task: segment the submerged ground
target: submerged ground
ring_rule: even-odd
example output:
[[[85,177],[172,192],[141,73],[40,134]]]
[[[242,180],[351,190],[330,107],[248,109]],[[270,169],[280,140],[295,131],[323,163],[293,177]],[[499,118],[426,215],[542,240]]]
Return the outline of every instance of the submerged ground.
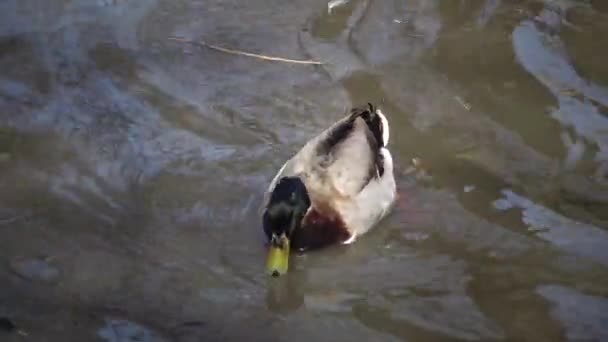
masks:
[[[392,1],[353,0],[349,2],[233,0],[3,0],[0,5],[0,317],[16,324],[14,331],[0,321],[0,341],[186,341],[251,339],[269,341],[444,341],[448,340],[515,341],[608,341],[608,66],[608,6],[605,1],[400,0]],[[278,280],[263,275],[265,252],[259,217],[261,194],[281,164],[309,138],[343,115],[348,108],[370,101],[382,108],[391,122],[391,141],[401,198],[394,212],[371,233],[349,247],[336,247],[294,258],[291,274]],[[265,61],[169,40],[174,36],[271,56],[322,61],[322,66]]]

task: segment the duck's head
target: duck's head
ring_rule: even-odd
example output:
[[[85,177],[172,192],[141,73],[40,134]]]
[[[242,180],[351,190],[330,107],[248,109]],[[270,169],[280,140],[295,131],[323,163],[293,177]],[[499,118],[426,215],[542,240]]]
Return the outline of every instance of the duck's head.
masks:
[[[300,228],[302,220],[310,206],[311,202],[305,185],[299,177],[283,177],[278,182],[271,195],[263,217],[264,230],[269,241],[269,252],[266,266],[267,272],[273,276],[278,276],[287,272],[290,247],[290,240],[294,231]]]

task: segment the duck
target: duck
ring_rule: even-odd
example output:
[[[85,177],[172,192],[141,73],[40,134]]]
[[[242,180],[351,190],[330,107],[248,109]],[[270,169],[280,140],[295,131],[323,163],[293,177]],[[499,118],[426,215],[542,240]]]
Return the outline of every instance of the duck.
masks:
[[[383,112],[371,103],[353,108],[343,117],[309,140],[290,158],[284,163],[273,178],[264,194],[262,206],[262,225],[269,249],[266,261],[266,271],[275,278],[288,272],[290,251],[304,252],[339,244],[350,244],[377,225],[393,208],[397,195],[396,184],[393,171],[393,158],[387,146],[389,142],[389,122]]]

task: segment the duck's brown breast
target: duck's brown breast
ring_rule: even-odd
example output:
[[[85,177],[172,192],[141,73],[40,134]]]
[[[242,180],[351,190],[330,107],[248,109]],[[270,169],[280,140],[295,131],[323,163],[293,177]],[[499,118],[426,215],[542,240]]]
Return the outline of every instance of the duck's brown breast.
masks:
[[[351,236],[344,222],[340,216],[333,208],[324,206],[323,207],[315,206],[308,213],[304,219],[300,228],[294,231],[291,240],[292,247],[296,250],[302,251],[322,248],[334,244],[342,243],[350,238]]]

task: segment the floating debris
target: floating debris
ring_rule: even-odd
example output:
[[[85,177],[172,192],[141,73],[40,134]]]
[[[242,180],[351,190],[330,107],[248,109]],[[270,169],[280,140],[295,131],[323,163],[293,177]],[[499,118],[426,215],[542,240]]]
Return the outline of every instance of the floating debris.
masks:
[[[460,96],[454,96],[454,99],[460,104],[469,112],[472,106],[468,103],[463,100]]]
[[[415,157],[411,159],[411,165],[407,167],[404,171],[404,175],[409,175],[413,174],[417,180],[427,182],[432,180],[431,174],[429,170],[420,158]]]
[[[404,171],[404,172],[406,175],[417,172],[422,171],[424,171],[422,162],[420,158],[416,157],[415,157],[411,159],[411,165],[407,167]]]
[[[167,39],[183,43],[202,46],[208,48],[225,53],[230,54],[251,57],[263,60],[270,61],[291,63],[298,64],[306,64],[319,65],[323,64],[322,62],[310,60],[299,60],[287,58],[266,55],[253,53],[229,48],[219,46],[202,41],[194,41],[179,37],[170,37]]]
[[[475,190],[476,187],[473,185],[466,185],[465,187],[464,185],[463,191],[466,193],[468,193],[474,190]]]

